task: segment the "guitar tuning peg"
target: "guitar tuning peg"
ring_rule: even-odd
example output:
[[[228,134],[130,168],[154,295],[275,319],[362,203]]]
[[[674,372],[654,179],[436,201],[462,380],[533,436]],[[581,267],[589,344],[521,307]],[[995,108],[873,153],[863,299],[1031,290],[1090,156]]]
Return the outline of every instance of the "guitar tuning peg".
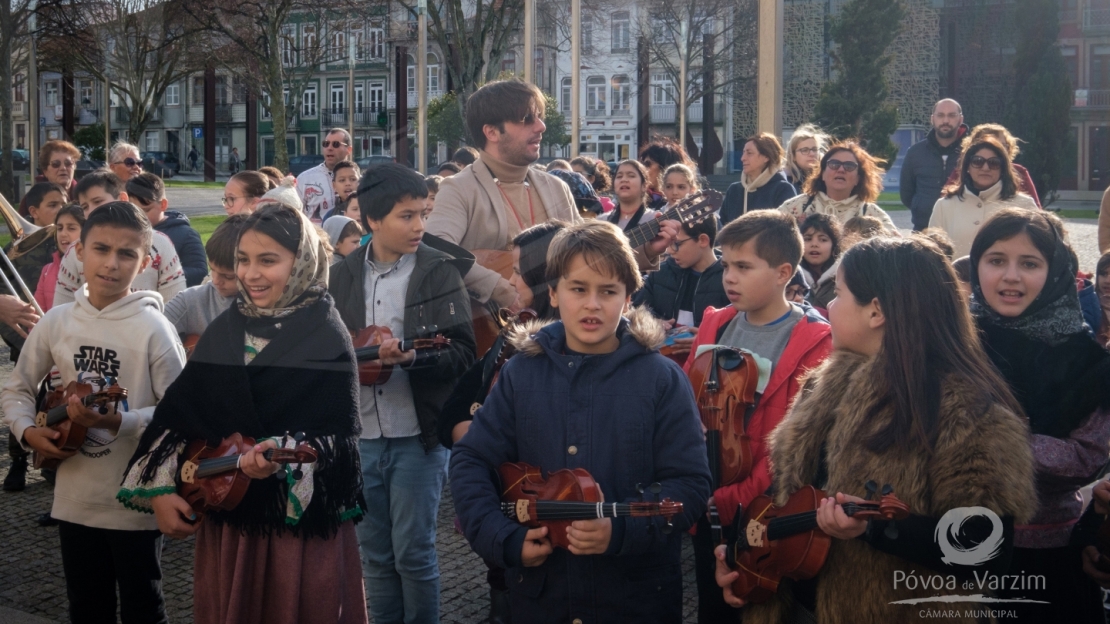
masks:
[[[295,480],[300,481],[304,476],[303,472],[301,468],[299,464],[298,467],[292,471],[292,475]]]
[[[636,491],[640,494],[642,495],[645,491],[645,489],[642,483],[637,483],[635,486]]]
[[[662,529],[662,534],[668,535],[672,533],[674,528],[672,521],[667,521],[664,525]]]
[[[885,484],[882,488],[882,496],[888,496],[894,492],[894,487],[890,484]]]
[[[303,442],[306,438],[304,432],[297,432],[293,437],[296,442],[299,443]]]
[[[97,411],[102,415],[106,415],[108,412],[108,408],[107,406],[103,404],[99,406]]]
[[[280,469],[279,469],[275,474],[279,480],[285,480],[287,477],[287,471],[284,467]]]
[[[654,494],[658,494],[661,492],[662,488],[661,484],[657,482],[650,484],[650,491]]]
[[[875,493],[878,487],[876,481],[870,480],[865,483],[865,489],[867,493],[864,500],[871,500]]]

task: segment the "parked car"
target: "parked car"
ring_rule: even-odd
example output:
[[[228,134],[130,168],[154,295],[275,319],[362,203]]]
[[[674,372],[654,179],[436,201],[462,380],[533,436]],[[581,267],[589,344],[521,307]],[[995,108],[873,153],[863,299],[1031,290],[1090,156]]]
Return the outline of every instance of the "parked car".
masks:
[[[297,176],[307,170],[324,162],[324,156],[320,154],[302,155],[290,158],[289,163],[290,171],[292,175]]]
[[[369,166],[395,162],[392,156],[375,155],[377,156],[366,156],[359,158],[354,161],[359,168],[364,172]]]
[[[150,172],[163,178],[168,178],[172,177],[180,172],[180,162],[176,154],[171,152],[157,151],[143,152],[140,156],[144,171]]]
[[[76,164],[74,175],[75,179],[80,180],[83,176],[92,171],[105,167],[105,161],[93,160],[83,156]]]
[[[28,150],[20,149],[12,149],[13,171],[27,171],[29,168],[29,161],[30,155]]]

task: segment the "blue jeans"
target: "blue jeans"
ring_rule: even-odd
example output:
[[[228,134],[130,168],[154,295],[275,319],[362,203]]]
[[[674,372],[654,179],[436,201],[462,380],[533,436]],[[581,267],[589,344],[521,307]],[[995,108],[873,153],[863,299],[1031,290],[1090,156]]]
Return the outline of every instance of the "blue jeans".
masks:
[[[412,624],[435,623],[439,622],[439,572],[435,547],[438,507],[447,472],[448,450],[440,446],[426,453],[417,435],[412,437],[359,440],[367,514],[356,527],[367,585],[370,611],[376,624]]]

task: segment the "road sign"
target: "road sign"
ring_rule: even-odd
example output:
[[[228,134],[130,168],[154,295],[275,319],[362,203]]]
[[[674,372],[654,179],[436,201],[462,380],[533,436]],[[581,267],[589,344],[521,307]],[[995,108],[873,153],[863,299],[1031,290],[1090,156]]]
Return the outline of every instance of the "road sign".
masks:
[[[46,118],[44,117],[40,117],[40,127],[42,127],[46,125]]]
[[[204,138],[203,137],[203,128],[199,127],[194,127],[193,130],[193,138],[198,139]]]

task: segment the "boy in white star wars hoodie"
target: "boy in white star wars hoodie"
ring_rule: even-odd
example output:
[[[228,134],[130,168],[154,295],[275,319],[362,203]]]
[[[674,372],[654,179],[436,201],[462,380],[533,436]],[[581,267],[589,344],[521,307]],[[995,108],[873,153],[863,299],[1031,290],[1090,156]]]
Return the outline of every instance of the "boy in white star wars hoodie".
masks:
[[[51,515],[59,521],[59,537],[72,621],[115,621],[117,583],[119,587],[121,617],[124,622],[166,622],[159,558],[162,539],[153,516],[128,510],[114,500],[125,468],[162,395],[184,367],[185,355],[173,326],[162,315],[162,296],[152,291],[129,292],[134,279],[150,262],[151,226],[138,208],[126,202],[111,202],[90,213],[76,248],[84,269],[86,284],[76,292],[76,302],[53,307],[30,333],[14,372],[0,394],[6,424],[25,448],[62,461],[58,469]],[[103,415],[70,398],[68,413],[72,420],[91,428],[84,444],[76,453],[59,450],[53,443],[58,434],[52,429],[35,426],[37,387],[53,366],[59,369],[62,385],[77,381],[101,385],[98,379],[113,378],[129,393],[126,401]]]

